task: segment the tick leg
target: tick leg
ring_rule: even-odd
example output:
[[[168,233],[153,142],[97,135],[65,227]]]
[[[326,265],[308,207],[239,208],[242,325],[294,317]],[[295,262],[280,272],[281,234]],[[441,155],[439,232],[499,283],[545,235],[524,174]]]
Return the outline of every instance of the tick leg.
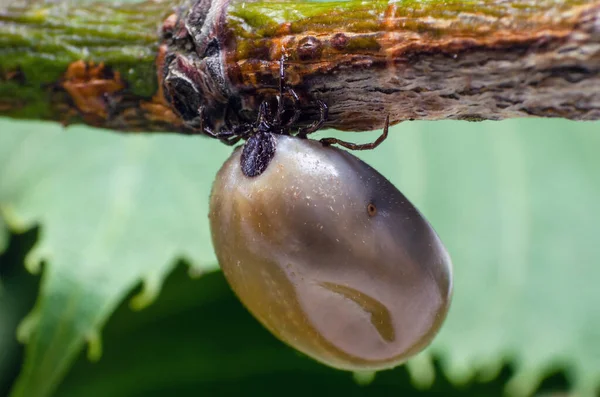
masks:
[[[317,121],[305,128],[300,128],[298,131],[298,137],[303,138],[307,138],[307,135],[316,131],[320,129],[323,125],[327,119],[328,115],[328,108],[326,104],[321,100],[317,100],[320,110],[320,117]]]
[[[268,125],[272,124],[268,122],[268,117],[270,113],[269,105],[267,101],[263,101],[259,106],[258,117],[257,115],[256,124],[254,125],[258,125],[263,122],[268,124]]]
[[[277,109],[272,125],[278,129],[280,134],[286,135],[290,135],[290,127],[300,118],[300,110],[298,106],[299,98],[296,92],[292,89],[285,87],[285,54],[281,55],[279,67],[279,95],[276,96],[277,104]],[[286,110],[285,104],[286,92],[291,97],[293,114],[285,123],[282,123],[283,117]]]
[[[276,98],[277,104],[277,108],[273,122],[272,124],[277,126],[282,124],[281,123],[282,116],[283,114],[285,109],[284,108],[283,98],[281,95],[277,95]]]
[[[285,63],[285,57],[283,54],[280,59],[279,80],[279,95],[276,97],[277,101],[277,112],[274,121],[274,125],[280,126],[280,133],[282,134],[289,135],[289,129],[298,119],[300,115],[300,110],[298,106],[299,97],[294,90],[289,88],[286,89],[285,84],[285,71],[284,67]],[[284,125],[282,122],[283,116],[286,110],[285,107],[285,95],[286,91],[292,98],[292,105],[293,115]]]
[[[279,69],[279,95],[276,96],[277,102],[277,111],[275,117],[275,124],[280,126],[282,116],[284,112],[283,100],[284,96],[284,83],[285,75],[284,64],[285,58],[283,53],[280,60]]]
[[[229,146],[233,146],[234,145],[242,139],[242,137],[240,136],[233,136],[229,138],[223,138],[219,140],[223,143],[224,143]]]
[[[199,108],[200,116],[200,130],[206,135],[212,138],[218,139],[222,142],[230,146],[236,143],[242,138],[238,131],[232,130],[223,130],[216,132],[210,128],[204,125],[204,107]]]
[[[295,123],[296,123],[300,116],[301,111],[299,107],[298,106],[299,98],[296,92],[292,89],[288,88],[288,90],[287,90],[290,95],[292,99],[292,108],[294,113],[293,114],[287,122],[282,126],[285,130],[289,130],[290,127]]]
[[[233,145],[238,142],[242,137],[234,133],[236,132],[224,130],[226,131],[213,132],[211,128],[205,127],[204,126],[203,133],[213,138],[218,139],[222,142],[228,145]]]
[[[216,133],[210,130],[204,132],[209,133],[211,137],[218,139],[223,143],[230,146],[234,145],[242,139],[242,136],[234,131],[227,130],[223,130]]]
[[[210,128],[204,125],[205,118],[204,115],[204,106],[200,106],[200,108],[198,109],[200,121],[200,125],[199,128],[201,132],[210,137],[214,138],[219,139],[219,138],[215,132]]]
[[[280,59],[279,72],[279,92],[282,97],[284,93],[285,70],[284,69],[285,58],[285,55],[283,53]]]
[[[389,123],[389,115],[387,115],[382,135],[375,141],[371,143],[363,144],[357,144],[340,140],[336,138],[324,138],[319,141],[325,145],[331,145],[336,144],[351,150],[370,150],[376,148],[380,144],[386,139],[388,135]]]

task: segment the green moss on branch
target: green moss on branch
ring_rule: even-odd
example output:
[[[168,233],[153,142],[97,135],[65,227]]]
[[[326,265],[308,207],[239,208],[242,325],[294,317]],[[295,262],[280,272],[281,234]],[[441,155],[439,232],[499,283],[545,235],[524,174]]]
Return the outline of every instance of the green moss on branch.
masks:
[[[146,2],[139,4],[109,4],[99,3],[74,5],[70,3],[38,2],[17,6],[0,11],[0,112],[15,117],[54,119],[53,113],[57,110],[53,105],[54,92],[51,88],[59,83],[70,65],[81,60],[107,65],[113,72],[118,72],[127,85],[128,94],[150,98],[157,90],[155,61],[159,44],[159,33],[160,23],[172,10],[172,5],[166,2]]]

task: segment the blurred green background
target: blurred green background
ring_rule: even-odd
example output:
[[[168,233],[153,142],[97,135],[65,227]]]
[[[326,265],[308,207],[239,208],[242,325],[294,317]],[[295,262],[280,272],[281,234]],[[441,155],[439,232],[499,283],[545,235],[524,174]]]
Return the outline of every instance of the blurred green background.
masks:
[[[357,154],[389,179],[424,213],[448,248],[454,263],[455,293],[448,319],[431,347],[404,366],[375,374],[353,374],[329,369],[283,345],[260,326],[237,301],[218,270],[208,231],[208,198],[215,173],[232,150],[207,138],[169,135],[127,135],[81,127],[64,129],[56,124],[0,120],[0,250],[0,383],[0,395],[27,396],[114,396],[329,395],[335,391],[348,396],[436,395],[457,396],[597,395],[600,382],[600,170],[600,124],[551,119],[492,122],[407,122],[391,128],[390,138],[374,151]],[[332,135],[359,142],[372,141],[380,132],[344,133],[321,131],[317,137]]]

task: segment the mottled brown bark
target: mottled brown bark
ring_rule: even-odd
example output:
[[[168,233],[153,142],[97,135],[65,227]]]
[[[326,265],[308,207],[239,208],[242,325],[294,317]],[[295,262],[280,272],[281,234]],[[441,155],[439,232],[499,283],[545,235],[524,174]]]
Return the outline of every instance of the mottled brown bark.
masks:
[[[560,117],[578,120],[595,120],[600,118],[600,1],[557,2],[519,2],[519,8],[512,2],[485,1],[475,7],[471,4],[450,3],[437,9],[429,2],[428,7],[413,4],[387,2],[380,8],[374,1],[372,8],[330,9],[327,18],[320,14],[269,26],[244,19],[238,2],[233,1],[223,6],[223,18],[204,19],[204,28],[212,25],[221,44],[227,90],[220,96],[206,95],[208,102],[216,108],[225,97],[236,113],[255,110],[262,99],[275,93],[279,56],[286,54],[287,82],[300,94],[308,111],[301,120],[307,122],[317,117],[316,98],[325,101],[330,107],[329,127],[358,131],[381,128],[388,113],[392,124],[405,120],[424,119],[428,120],[451,119],[476,120],[537,116],[542,117]],[[204,44],[205,36],[195,36],[195,43]],[[203,85],[212,80],[204,75]],[[231,98],[239,102],[232,105]]]
[[[316,98],[328,103],[330,111],[326,127],[355,131],[381,128],[388,113],[392,123],[415,119],[438,120],[442,119],[491,120],[518,117],[562,117],[577,120],[600,120],[600,0],[536,1],[481,0],[475,3],[449,0],[409,1],[396,2],[384,0],[338,2],[201,0],[179,4],[162,0],[132,5],[85,5],[75,11],[60,3],[34,3],[0,11],[0,115],[23,118],[57,120],[65,124],[82,123],[124,131],[145,131],[198,132],[200,106],[205,108],[206,124],[218,129],[228,117],[233,123],[254,120],[260,102],[277,94],[279,59],[285,54],[286,83],[300,95],[302,112],[298,125],[306,125],[317,118]]]

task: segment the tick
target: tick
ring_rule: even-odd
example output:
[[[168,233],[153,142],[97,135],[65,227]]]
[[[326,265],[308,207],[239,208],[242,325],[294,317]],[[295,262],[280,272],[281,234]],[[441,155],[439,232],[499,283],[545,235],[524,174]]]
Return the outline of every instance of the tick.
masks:
[[[397,366],[416,354],[429,344],[442,326],[449,307],[452,288],[452,265],[447,251],[428,221],[393,184],[371,167],[347,151],[323,145],[319,141],[274,134],[277,149],[268,168],[259,176],[248,178],[238,165],[244,153],[238,147],[218,173],[211,192],[209,217],[213,244],[221,268],[230,286],[249,311],[280,340],[320,362],[336,368],[348,370],[376,370]]]

